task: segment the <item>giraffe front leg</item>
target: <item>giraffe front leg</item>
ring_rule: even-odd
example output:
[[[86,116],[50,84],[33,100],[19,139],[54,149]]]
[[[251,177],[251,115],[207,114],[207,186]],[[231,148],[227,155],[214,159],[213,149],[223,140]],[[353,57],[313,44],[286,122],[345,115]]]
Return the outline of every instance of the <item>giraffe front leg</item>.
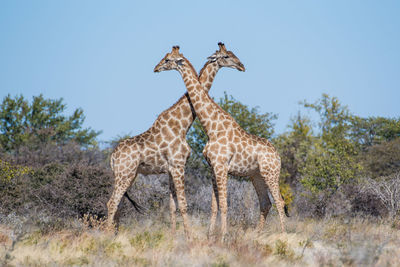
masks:
[[[221,223],[221,241],[224,241],[226,239],[227,231],[227,180],[228,168],[227,164],[218,164],[213,166],[215,175],[218,192],[218,202],[220,211]]]
[[[187,205],[184,188],[184,166],[180,166],[178,167],[170,168],[170,174],[172,178],[174,185],[176,193],[176,197],[178,201],[178,206],[183,219],[184,228],[185,234],[187,239],[190,240],[191,236],[191,233],[189,219],[187,213]]]
[[[265,182],[263,178],[260,174],[259,174],[252,178],[251,180],[256,191],[259,200],[260,210],[260,215],[257,230],[260,231],[263,229],[265,222],[267,216],[272,205],[268,195],[268,187]]]
[[[211,237],[213,234],[215,229],[215,225],[218,211],[218,192],[217,185],[215,179],[215,177],[213,177],[212,182],[212,191],[211,210],[211,214],[210,223],[208,231],[208,238],[212,238]]]

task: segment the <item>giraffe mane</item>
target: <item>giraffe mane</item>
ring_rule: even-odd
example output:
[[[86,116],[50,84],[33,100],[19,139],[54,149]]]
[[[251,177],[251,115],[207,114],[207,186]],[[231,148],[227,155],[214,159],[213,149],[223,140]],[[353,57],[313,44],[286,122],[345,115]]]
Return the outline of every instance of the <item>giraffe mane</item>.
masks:
[[[186,61],[188,65],[192,70],[195,74],[197,78],[198,77],[199,77],[196,70],[195,69],[189,60],[184,57],[183,54],[181,54],[179,55],[183,57],[182,58]]]
[[[182,53],[179,53],[179,49],[181,48],[178,45],[174,46],[173,46],[171,54],[176,54],[180,56],[186,61],[188,65],[192,70],[195,74],[197,78],[198,76],[197,71],[195,69],[188,59],[184,57]]]
[[[211,64],[213,63],[209,61],[207,61],[202,68],[199,73],[198,78],[200,78],[207,67]]]
[[[147,131],[150,131],[153,127],[154,129],[154,126],[161,117],[165,116],[165,114],[170,112],[171,110],[175,109],[177,105],[179,105],[182,100],[183,99],[187,97],[184,95],[182,96],[171,106],[169,108],[165,110],[157,116],[157,118],[152,125]]]

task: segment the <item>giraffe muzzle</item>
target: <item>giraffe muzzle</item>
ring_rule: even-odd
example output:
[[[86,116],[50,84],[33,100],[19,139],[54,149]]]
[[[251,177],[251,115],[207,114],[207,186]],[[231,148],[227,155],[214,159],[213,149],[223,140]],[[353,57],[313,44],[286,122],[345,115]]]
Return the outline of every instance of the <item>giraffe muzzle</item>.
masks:
[[[241,63],[240,62],[238,69],[240,71],[241,71],[245,72],[245,68],[243,64]]]

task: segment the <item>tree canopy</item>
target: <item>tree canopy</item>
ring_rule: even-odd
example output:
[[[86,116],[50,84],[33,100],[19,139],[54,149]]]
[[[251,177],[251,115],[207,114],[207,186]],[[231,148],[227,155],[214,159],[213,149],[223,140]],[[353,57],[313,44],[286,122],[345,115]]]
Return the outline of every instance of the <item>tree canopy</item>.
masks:
[[[42,95],[34,96],[31,103],[21,95],[13,97],[8,94],[3,100],[0,106],[0,146],[3,151],[11,151],[16,149],[22,145],[34,146],[43,143],[53,142],[58,143],[63,143],[73,141],[83,146],[92,146],[96,144],[96,137],[101,133],[88,128],[83,128],[83,124],[85,117],[82,109],[78,108],[69,116],[65,115],[66,106],[63,102],[63,99],[45,99]]]
[[[315,193],[325,189],[329,192],[333,192],[342,184],[356,177],[358,172],[361,170],[361,166],[356,159],[357,151],[355,143],[349,138],[350,134],[350,122],[349,124],[350,113],[347,107],[340,104],[339,100],[335,97],[330,97],[324,93],[320,99],[314,103],[303,102],[304,107],[308,108],[317,112],[320,116],[319,127],[319,133],[309,152],[304,168],[301,171],[303,175],[302,183]]]

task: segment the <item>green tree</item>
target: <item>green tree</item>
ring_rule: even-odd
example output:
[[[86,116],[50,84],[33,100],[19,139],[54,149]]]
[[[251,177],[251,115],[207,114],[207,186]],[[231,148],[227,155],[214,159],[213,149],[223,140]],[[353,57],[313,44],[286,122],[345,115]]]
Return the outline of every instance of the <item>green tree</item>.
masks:
[[[268,139],[273,135],[274,131],[273,127],[274,125],[273,121],[277,119],[277,115],[269,112],[261,114],[258,107],[251,108],[230,96],[229,97],[225,91],[224,96],[218,100],[218,104],[233,117],[240,126],[249,133]],[[188,133],[188,141],[193,150],[192,153],[194,157],[201,158],[203,149],[208,140],[208,138],[201,124],[197,118]]]
[[[324,93],[320,99],[314,103],[303,102],[304,107],[308,108],[317,112],[320,116],[319,129],[319,133],[308,156],[304,166],[301,171],[303,177],[301,181],[312,193],[316,194],[321,193],[330,195],[336,191],[340,185],[347,183],[355,179],[361,170],[361,166],[357,161],[356,157],[358,153],[357,147],[350,138],[350,114],[348,108],[340,104],[339,100],[335,97],[330,97]]]
[[[354,116],[350,116],[351,128],[351,132],[350,137],[357,145],[361,152],[359,158],[360,161],[364,168],[364,175],[374,178],[381,176],[389,176],[394,173],[400,171],[400,118],[369,117],[365,118]]]
[[[351,138],[359,145],[362,150],[366,150],[369,147],[373,145],[379,144],[382,142],[388,142],[398,138],[400,138],[400,118],[395,118],[373,117],[364,118],[357,116],[350,116],[351,130]]]
[[[58,143],[65,143],[70,141],[74,141],[83,146],[92,146],[97,144],[95,138],[101,133],[87,128],[83,129],[82,126],[85,118],[82,109],[76,109],[71,116],[65,116],[64,114],[66,107],[62,98],[57,100],[46,99],[41,95],[33,97],[31,104],[21,95],[13,97],[7,95],[3,100],[0,106],[0,146],[5,151],[12,151],[23,145],[35,146],[41,143],[53,142]]]
[[[292,118],[289,127],[289,131],[280,135],[274,139],[274,142],[277,147],[281,157],[282,166],[281,173],[283,180],[294,186],[298,183],[301,178],[301,171],[305,166],[307,158],[312,148],[316,138],[313,135],[312,127],[310,119],[304,116],[299,112],[297,116]]]
[[[382,176],[389,176],[395,173],[400,173],[400,138],[396,138],[389,141],[383,141],[377,144],[373,145],[369,147],[362,153],[361,157],[361,162],[364,167],[365,175],[369,177],[376,178]]]

